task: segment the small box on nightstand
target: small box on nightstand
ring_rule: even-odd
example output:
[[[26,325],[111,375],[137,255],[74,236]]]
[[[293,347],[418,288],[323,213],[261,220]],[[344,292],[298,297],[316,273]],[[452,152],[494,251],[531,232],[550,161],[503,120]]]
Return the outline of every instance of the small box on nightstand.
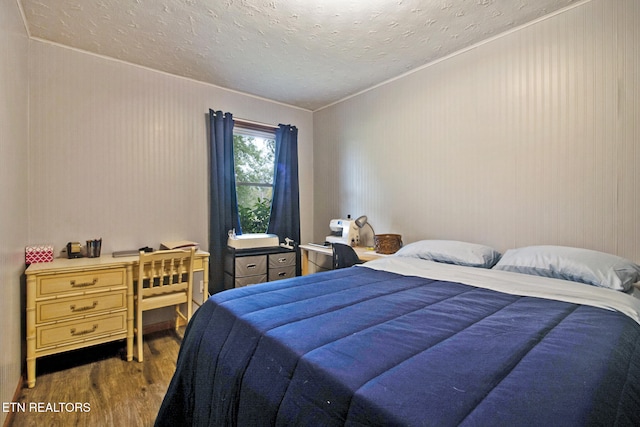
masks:
[[[31,246],[27,246],[25,249],[25,260],[26,264],[49,262],[53,262],[53,245],[35,245]]]

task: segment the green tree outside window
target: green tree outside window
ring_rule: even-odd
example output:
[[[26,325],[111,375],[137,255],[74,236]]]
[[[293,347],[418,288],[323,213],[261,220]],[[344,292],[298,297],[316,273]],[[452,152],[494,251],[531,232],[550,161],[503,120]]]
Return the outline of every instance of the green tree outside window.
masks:
[[[240,221],[243,233],[265,233],[268,227],[272,200],[275,152],[275,139],[266,137],[260,137],[244,134],[240,128],[234,135],[234,157],[236,177],[236,186]]]

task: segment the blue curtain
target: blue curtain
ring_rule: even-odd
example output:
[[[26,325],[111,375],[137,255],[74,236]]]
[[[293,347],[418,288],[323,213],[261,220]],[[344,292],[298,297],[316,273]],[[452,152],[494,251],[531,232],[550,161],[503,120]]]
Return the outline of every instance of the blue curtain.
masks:
[[[210,130],[210,185],[209,246],[210,258],[209,291],[214,293],[224,289],[224,258],[227,245],[228,231],[235,228],[237,233],[241,233],[236,192],[233,147],[233,131],[234,121],[231,113],[210,110],[209,114]]]
[[[298,129],[294,126],[280,124],[276,132],[274,187],[268,233],[277,234],[282,242],[287,237],[300,244],[300,221],[299,198],[298,165],[297,137]],[[298,250],[297,274],[300,275],[300,259]]]

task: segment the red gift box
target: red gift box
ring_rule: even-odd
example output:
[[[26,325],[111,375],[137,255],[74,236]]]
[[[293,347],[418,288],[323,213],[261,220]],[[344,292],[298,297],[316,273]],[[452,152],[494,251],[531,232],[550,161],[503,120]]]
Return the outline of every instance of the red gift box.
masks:
[[[26,264],[49,262],[53,262],[53,245],[37,245],[33,246],[27,246],[25,250],[25,258]]]

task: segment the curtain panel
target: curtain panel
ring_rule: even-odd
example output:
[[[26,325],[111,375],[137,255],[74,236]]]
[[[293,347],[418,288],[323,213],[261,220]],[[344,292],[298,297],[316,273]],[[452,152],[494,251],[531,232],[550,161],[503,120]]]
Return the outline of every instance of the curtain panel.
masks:
[[[210,136],[210,192],[209,203],[210,207],[209,220],[209,245],[210,259],[209,290],[211,294],[224,289],[224,258],[227,245],[228,231],[235,228],[236,232],[241,234],[238,209],[235,179],[235,173],[233,149],[233,131],[234,121],[231,113],[209,110]]]
[[[280,124],[276,132],[276,149],[274,176],[274,186],[272,204],[268,232],[278,235],[281,242],[287,237],[293,240],[296,244],[300,244],[300,220],[297,141],[298,129],[294,126]],[[300,260],[299,249],[297,253],[297,275],[300,275]]]

